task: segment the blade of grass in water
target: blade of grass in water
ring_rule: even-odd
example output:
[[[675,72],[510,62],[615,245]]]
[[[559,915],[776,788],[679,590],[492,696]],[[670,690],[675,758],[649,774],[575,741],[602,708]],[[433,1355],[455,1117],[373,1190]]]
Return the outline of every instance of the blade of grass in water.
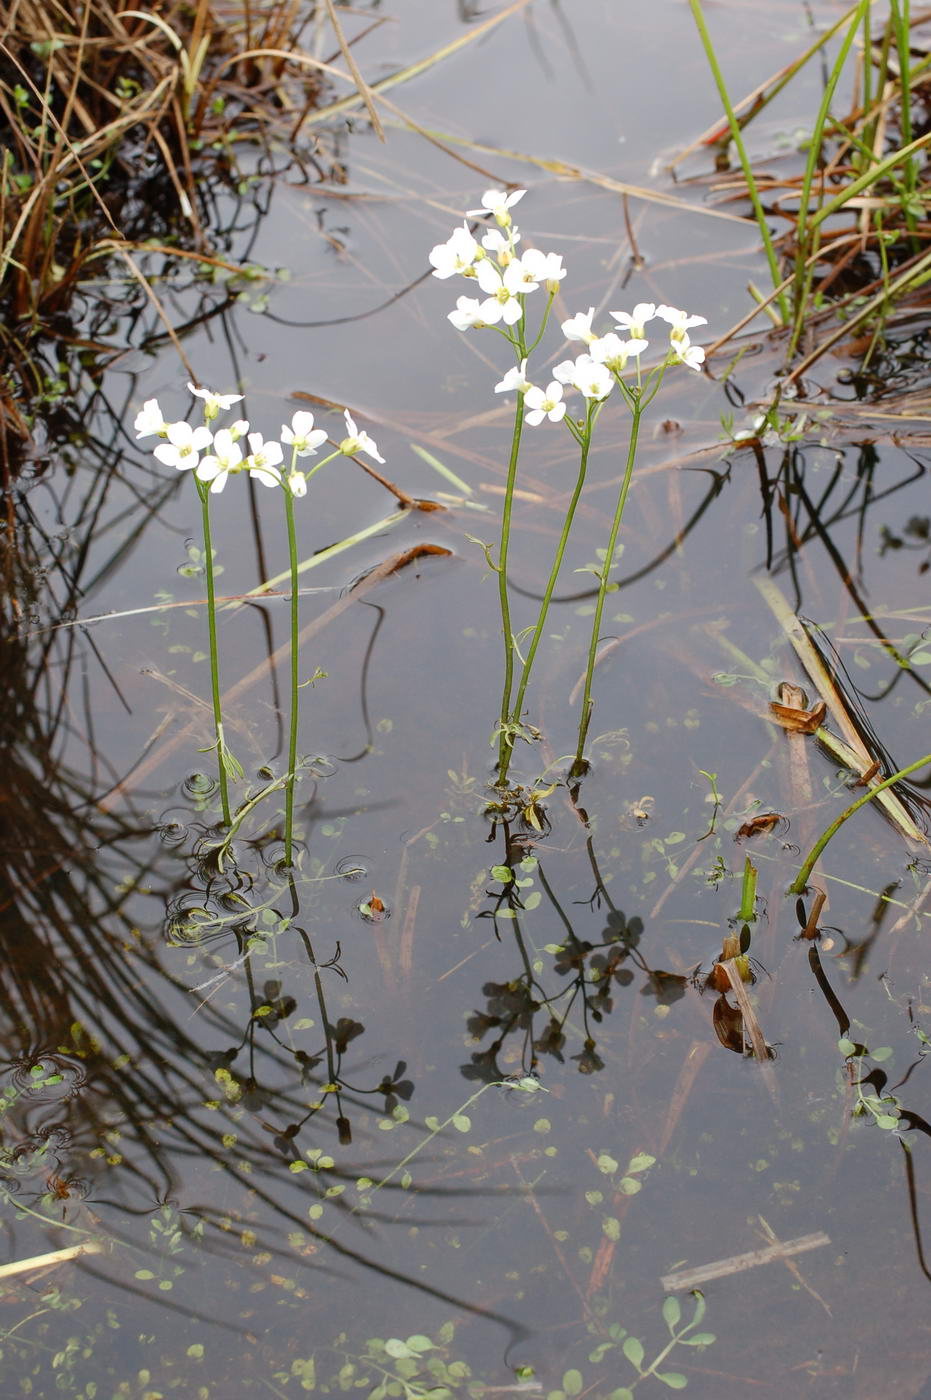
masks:
[[[736,147],[766,254],[773,286],[777,287],[782,280],[772,239],[742,135],[740,125],[731,103],[704,18],[700,0],[689,0],[690,7],[723,105],[727,116],[732,138]],[[788,304],[784,296],[778,296],[777,302],[783,322],[788,321]]]

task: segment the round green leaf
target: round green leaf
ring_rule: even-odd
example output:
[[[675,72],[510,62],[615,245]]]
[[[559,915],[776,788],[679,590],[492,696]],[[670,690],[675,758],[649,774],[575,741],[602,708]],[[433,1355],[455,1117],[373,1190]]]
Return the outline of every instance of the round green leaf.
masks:
[[[625,1356],[632,1365],[639,1370],[644,1357],[644,1348],[642,1342],[638,1339],[629,1335],[624,1341],[622,1349]]]
[[[570,1397],[578,1396],[581,1392],[583,1388],[583,1378],[580,1372],[576,1369],[570,1369],[564,1375],[562,1381],[562,1386],[566,1395]]]

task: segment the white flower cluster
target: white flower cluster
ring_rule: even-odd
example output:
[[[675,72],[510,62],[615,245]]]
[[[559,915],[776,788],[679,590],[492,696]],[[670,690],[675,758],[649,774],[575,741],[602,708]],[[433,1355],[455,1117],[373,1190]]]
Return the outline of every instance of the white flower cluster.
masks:
[[[327,440],[327,432],[314,428],[314,414],[304,411],[295,411],[290,425],[281,425],[280,441],[265,441],[261,433],[251,431],[249,422],[241,418],[230,426],[213,431],[210,425],[217,416],[242,400],[243,395],[217,394],[189,383],[189,392],[204,401],[205,425],[194,427],[184,421],[166,422],[156,399],[147,400],[135,418],[134,425],[137,440],[154,435],[166,440],[153,449],[155,457],[164,464],[180,470],[189,470],[215,494],[222,492],[230,475],[246,472],[267,487],[285,486],[280,466],[285,458],[281,441],[291,448],[292,462],[286,485],[295,497],[305,496],[307,488],[305,474],[295,469],[296,459],[316,454],[318,447]],[[364,431],[358,430],[347,409],[344,414],[347,436],[340,442],[336,454],[351,455],[362,450],[382,462],[375,443]],[[240,445],[243,438],[247,439],[248,453]]]
[[[475,280],[486,299],[461,296],[447,318],[458,330],[516,324],[524,314],[523,297],[543,285],[552,298],[566,272],[559,254],[528,250],[519,256],[516,250],[521,237],[509,211],[527,192],[519,189],[510,193],[495,189],[484,192],[481,209],[467,211],[469,217],[493,216],[498,227],[489,229],[478,243],[466,224],[455,230],[447,242],[436,245],[429,254],[434,276],[443,279],[457,274]],[[574,360],[564,360],[552,370],[552,379],[545,391],[527,380],[525,359],[495,386],[495,393],[517,391],[524,396],[527,423],[535,427],[546,419],[558,423],[565,415],[564,389],[575,389],[592,402],[605,400],[631,357],[638,357],[649,347],[644,328],[656,318],[667,322],[670,328],[666,364],[679,362],[698,372],[704,360],[704,349],[690,343],[689,328],[707,323],[704,317],[692,316],[672,306],[638,303],[631,312],[610,312],[618,326],[599,337],[592,329],[594,307],[561,323],[566,340],[584,343],[585,351]]]
[[[500,321],[511,327],[522,317],[523,305],[517,298],[536,290],[543,284],[552,295],[565,273],[561,255],[530,249],[518,256],[516,249],[521,237],[509,211],[527,191],[517,190],[510,193],[493,189],[483,193],[481,209],[466,211],[469,217],[493,216],[499,226],[484,233],[480,246],[465,224],[454,231],[447,242],[434,246],[429,256],[434,276],[443,279],[458,274],[476,281],[486,298],[458,297],[456,309],[447,317],[461,331],[497,325]]]

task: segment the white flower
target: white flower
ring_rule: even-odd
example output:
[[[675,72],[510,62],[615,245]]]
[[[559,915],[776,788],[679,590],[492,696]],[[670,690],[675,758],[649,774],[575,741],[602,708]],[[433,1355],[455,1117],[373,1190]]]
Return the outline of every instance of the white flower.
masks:
[[[656,316],[661,314],[653,303],[638,303],[633,309],[632,313],[622,312],[610,312],[610,314],[633,339],[643,339],[645,324]]]
[[[250,426],[248,420],[239,419],[230,425],[228,430],[234,442],[237,441],[248,434]]]
[[[210,430],[205,426],[193,428],[186,421],[164,425],[168,441],[155,447],[154,454],[158,460],[166,465],[175,467],[180,470],[197,468],[201,451],[210,445],[213,440]]]
[[[688,368],[699,371],[705,359],[705,350],[700,346],[695,346],[690,344],[688,336],[684,334],[679,339],[671,338],[670,350],[675,359],[685,364]]]
[[[160,410],[157,399],[153,398],[146,401],[136,416],[134,423],[134,430],[136,434],[137,440],[149,435],[164,435],[168,427]]]
[[[571,341],[581,341],[589,345],[596,338],[591,329],[591,324],[594,313],[594,307],[591,307],[587,314],[579,313],[562,324],[561,328],[565,337]]]
[[[485,327],[488,323],[483,317],[481,304],[478,299],[462,296],[457,299],[457,308],[448,314],[448,318],[455,328],[462,332],[474,327]]]
[[[225,411],[243,399],[244,395],[221,395],[204,388],[198,388],[189,382],[187,386],[192,394],[204,400],[205,404],[204,414],[207,420],[215,418],[221,410]]]
[[[679,339],[693,326],[707,324],[707,319],[700,316],[690,316],[684,311],[665,305],[661,305],[656,308],[655,315],[667,321],[671,326],[671,339]]]
[[[546,416],[552,422],[559,422],[566,413],[567,406],[562,400],[563,388],[560,383],[554,381],[549,384],[545,394],[541,388],[531,386],[524,395],[524,404],[527,409],[526,422],[533,426],[539,425]]]
[[[358,430],[348,410],[344,410],[344,415],[348,436],[339,445],[339,451],[346,455],[352,455],[360,451],[366,452],[378,461],[384,464],[385,460],[379,453],[376,444],[366,432]]]
[[[481,317],[486,324],[493,325],[503,319],[506,325],[513,325],[522,316],[522,309],[516,295],[529,289],[523,283],[523,270],[519,259],[515,259],[502,271],[486,258],[477,265],[476,274],[480,286],[488,295],[481,307]]]
[[[500,259],[509,260],[514,247],[520,240],[520,234],[516,226],[512,225],[506,233],[497,228],[490,229],[482,237],[482,247],[496,256]]]
[[[514,258],[506,265],[505,272],[511,274],[511,279],[518,292],[528,293],[538,289],[540,279],[534,273],[532,263],[528,263],[527,254],[520,258]],[[534,250],[527,250],[531,255]]]
[[[210,487],[211,493],[218,494],[224,489],[229,472],[239,470],[243,457],[242,450],[234,440],[229,430],[221,429],[214,435],[213,442],[214,453],[203,458],[195,473],[199,480],[211,483]]]
[[[539,283],[556,284],[567,275],[567,269],[562,267],[562,255],[554,253],[544,253],[536,249],[528,249],[520,258],[526,274],[527,272]],[[549,286],[547,290],[556,291],[556,286]]]
[[[314,415],[307,411],[298,411],[293,414],[291,426],[282,425],[281,432],[282,441],[289,446],[301,457],[314,454],[319,446],[327,439],[326,431],[313,428]]]
[[[612,331],[604,336],[592,341],[589,347],[590,356],[596,363],[605,364],[612,372],[620,373],[625,369],[628,358],[632,355],[638,355],[647,348],[648,342],[644,339],[623,340]]]
[[[466,226],[455,229],[447,242],[436,245],[429,254],[429,260],[433,268],[433,276],[444,279],[457,273],[464,273],[471,268],[479,252],[478,244]]]
[[[261,433],[249,433],[248,438],[250,452],[245,461],[244,468],[248,469],[250,477],[257,479],[265,486],[272,487],[280,485],[282,480],[278,465],[283,459],[283,451],[280,443],[276,441],[264,442]]]
[[[565,385],[574,385],[577,370],[577,366],[581,366],[583,362],[592,363],[591,355],[583,354],[575,361],[568,359],[557,364],[552,371],[553,377],[556,381]]]
[[[307,483],[304,473],[297,471],[293,471],[289,476],[287,480],[287,485],[294,497],[304,497],[307,492]]]
[[[511,221],[511,217],[508,212],[525,194],[527,190],[518,190],[508,193],[502,190],[490,189],[485,192],[482,197],[482,208],[466,211],[468,217],[485,217],[491,212],[501,227],[506,227]]]
[[[587,399],[601,400],[607,397],[613,387],[614,379],[607,367],[594,361],[588,356],[581,356],[576,362],[576,372],[573,384]],[[583,364],[583,360],[588,362]]]
[[[520,367],[512,367],[495,387],[494,392],[498,393],[509,392],[515,390],[524,394],[531,386],[526,377],[527,358],[521,361]]]

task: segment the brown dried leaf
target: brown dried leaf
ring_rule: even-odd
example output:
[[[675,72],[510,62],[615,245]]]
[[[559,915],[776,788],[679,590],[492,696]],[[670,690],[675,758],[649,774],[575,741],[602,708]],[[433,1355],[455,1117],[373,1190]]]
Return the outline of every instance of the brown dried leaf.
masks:
[[[822,699],[810,710],[806,710],[771,702],[770,707],[771,717],[784,728],[792,732],[803,733],[813,733],[821,727],[826,713],[826,704]]]
[[[772,831],[777,824],[784,820],[781,814],[771,812],[757,815],[750,819],[739,828],[735,835],[737,840]]]

